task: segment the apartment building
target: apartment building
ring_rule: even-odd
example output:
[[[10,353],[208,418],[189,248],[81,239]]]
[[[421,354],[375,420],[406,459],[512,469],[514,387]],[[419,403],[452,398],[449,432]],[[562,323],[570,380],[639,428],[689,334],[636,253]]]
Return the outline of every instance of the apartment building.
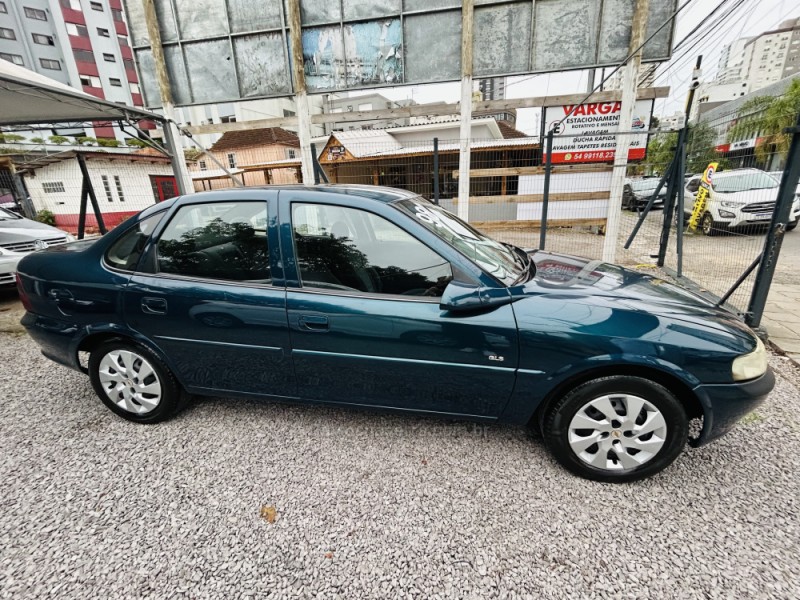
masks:
[[[0,58],[21,66],[105,100],[141,107],[143,103],[122,7],[121,0],[0,0]],[[123,139],[128,136],[110,123],[96,121],[81,128],[56,131],[63,135]]]

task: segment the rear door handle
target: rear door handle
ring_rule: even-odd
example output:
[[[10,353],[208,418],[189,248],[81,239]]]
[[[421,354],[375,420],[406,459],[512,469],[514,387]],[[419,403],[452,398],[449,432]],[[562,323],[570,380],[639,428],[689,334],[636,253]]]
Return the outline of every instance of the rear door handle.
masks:
[[[144,314],[162,315],[167,313],[167,302],[164,298],[144,297],[141,301],[141,309]]]
[[[327,316],[315,315],[301,315],[298,319],[298,324],[301,329],[308,331],[323,332],[328,331],[329,327],[329,322]]]

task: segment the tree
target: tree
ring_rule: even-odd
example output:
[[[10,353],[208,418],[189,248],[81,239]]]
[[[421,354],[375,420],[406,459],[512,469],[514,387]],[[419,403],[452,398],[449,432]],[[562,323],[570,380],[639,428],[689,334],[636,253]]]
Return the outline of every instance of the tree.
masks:
[[[800,111],[800,79],[795,78],[782,96],[776,97],[763,96],[754,98],[743,104],[737,114],[737,122],[728,132],[726,139],[730,142],[757,137],[762,138],[762,143],[756,145],[755,152],[757,160],[762,163],[767,163],[773,153],[785,156],[788,151],[791,135],[783,132],[785,128],[793,126]]]
[[[66,143],[70,141],[67,137],[59,135],[53,135],[48,137],[48,139],[51,143],[59,145],[62,144]]]
[[[187,160],[196,160],[205,153],[205,152],[195,148],[189,148],[184,150],[184,155]]]

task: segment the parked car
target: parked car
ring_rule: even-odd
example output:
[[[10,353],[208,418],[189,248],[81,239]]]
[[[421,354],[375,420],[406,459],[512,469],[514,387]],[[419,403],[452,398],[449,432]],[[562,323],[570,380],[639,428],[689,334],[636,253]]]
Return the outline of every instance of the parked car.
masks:
[[[721,171],[714,174],[705,212],[700,218],[699,226],[705,235],[712,236],[729,230],[765,228],[770,224],[775,209],[779,185],[779,181],[766,172],[756,169],[737,169],[729,171]],[[686,185],[684,195],[684,215],[687,220],[691,216],[701,181],[703,175],[694,175]],[[800,199],[795,197],[787,230],[796,229],[800,217]]]
[[[14,285],[17,265],[22,258],[28,253],[51,246],[61,245],[76,240],[73,236],[49,225],[25,218],[7,209],[0,208],[0,287]]]
[[[780,182],[783,176],[783,171],[772,171],[768,173],[779,182]],[[800,199],[800,182],[799,182],[796,188],[795,192],[795,196]]]
[[[624,209],[631,210],[640,211],[645,208],[660,182],[660,178],[648,178],[646,179],[632,179],[626,180],[623,189],[622,205]],[[663,208],[667,192],[667,186],[665,185],[660,189],[652,208]]]
[[[191,394],[263,397],[539,427],[554,457],[570,471],[591,479],[616,482],[645,478],[668,466],[689,439],[689,419],[703,417],[702,429],[690,442],[700,446],[722,435],[763,399],[775,384],[763,343],[732,314],[677,286],[619,266],[498,243],[437,206],[409,192],[381,187],[322,185],[223,190],[192,194],[150,207],[96,241],[82,241],[26,256],[19,265],[18,286],[26,312],[21,322],[49,359],[87,373],[98,396],[111,411],[132,422],[153,423],[170,417]]]

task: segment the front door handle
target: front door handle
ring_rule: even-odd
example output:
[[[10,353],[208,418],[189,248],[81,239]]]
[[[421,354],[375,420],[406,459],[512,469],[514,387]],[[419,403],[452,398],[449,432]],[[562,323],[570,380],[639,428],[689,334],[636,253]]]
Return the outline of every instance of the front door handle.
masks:
[[[163,315],[167,313],[167,302],[164,298],[144,297],[141,301],[141,309],[143,313],[154,315]]]
[[[328,319],[326,316],[316,315],[301,315],[298,319],[299,328],[307,331],[322,332],[328,331],[329,327]]]

